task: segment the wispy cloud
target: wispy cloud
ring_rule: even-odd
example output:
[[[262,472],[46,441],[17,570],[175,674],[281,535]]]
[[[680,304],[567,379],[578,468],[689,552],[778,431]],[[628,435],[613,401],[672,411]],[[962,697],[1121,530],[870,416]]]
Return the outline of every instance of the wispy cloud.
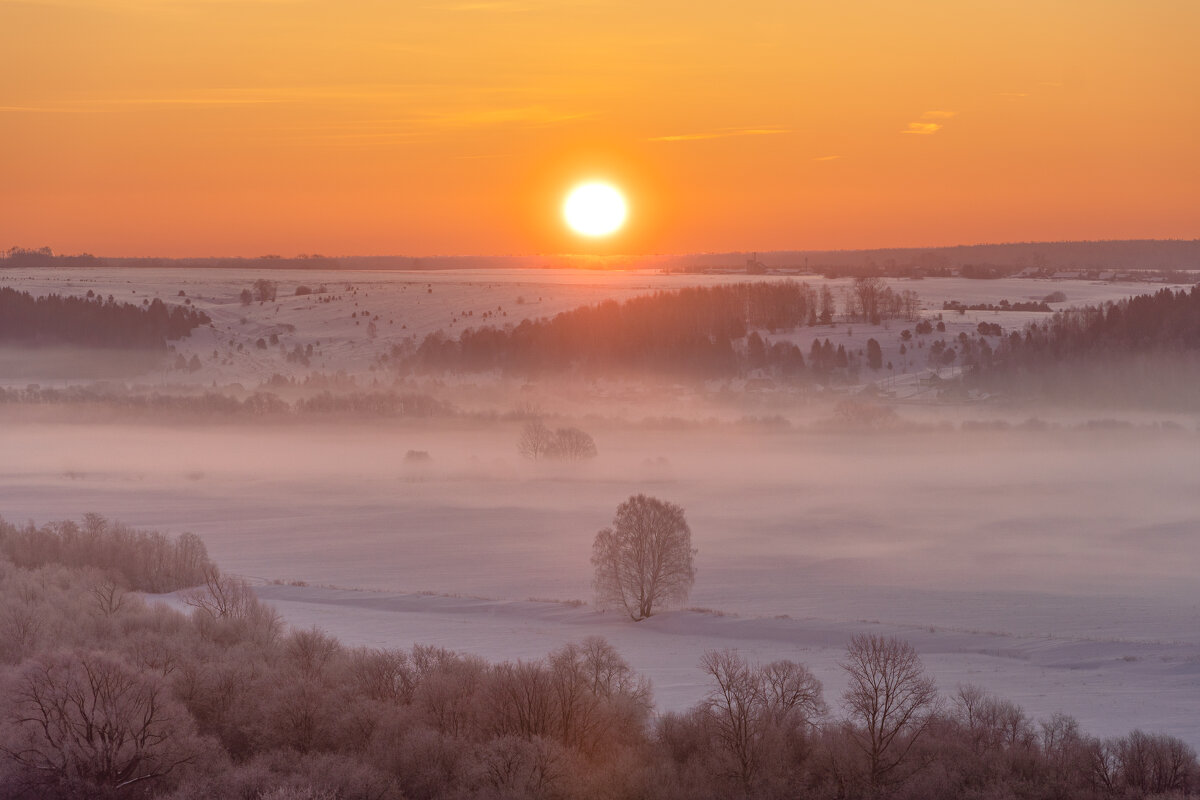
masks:
[[[673,142],[702,140],[746,136],[753,136],[789,133],[790,129],[778,128],[745,128],[741,129],[723,129],[718,131],[649,137],[647,141]]]
[[[907,128],[901,131],[905,134],[922,135],[932,135],[941,130],[944,126],[941,122],[935,122],[931,120],[947,120],[956,116],[958,112],[946,110],[931,110],[922,113],[919,120],[908,123]]]
[[[901,132],[906,134],[925,135],[931,135],[941,130],[944,126],[938,123],[910,122],[907,128]]]
[[[420,130],[437,130],[503,126],[537,126],[557,124],[588,117],[594,114],[556,102],[533,102],[520,91],[507,88],[499,92],[486,87],[464,87],[453,103],[446,102],[445,86],[417,84],[274,86],[197,89],[170,94],[99,93],[91,96],[30,105],[0,105],[0,113],[73,114],[151,112],[174,109],[199,111],[256,106],[320,106],[329,112],[313,119],[325,119],[331,127],[361,131],[368,128],[405,129],[406,134]],[[347,120],[342,116],[351,109],[358,113],[356,119]],[[394,111],[404,108],[404,114],[397,118]],[[372,110],[388,113],[373,117]],[[366,135],[378,135],[380,131],[371,131]],[[322,127],[317,122],[307,128]]]
[[[813,158],[814,161],[824,162],[837,160],[843,157],[840,155],[827,155],[823,156]]]

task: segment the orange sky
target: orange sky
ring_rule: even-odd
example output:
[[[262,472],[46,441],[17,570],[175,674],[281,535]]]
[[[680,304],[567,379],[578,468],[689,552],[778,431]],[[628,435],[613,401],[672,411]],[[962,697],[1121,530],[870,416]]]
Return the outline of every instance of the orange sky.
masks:
[[[740,0],[78,0],[0,2],[0,244],[110,255],[413,254],[641,253],[895,246],[1052,239],[1200,237],[1200,4],[1194,0],[841,0]],[[603,243],[581,240],[563,227],[558,206],[570,184],[597,176],[622,184],[630,198],[630,223]]]

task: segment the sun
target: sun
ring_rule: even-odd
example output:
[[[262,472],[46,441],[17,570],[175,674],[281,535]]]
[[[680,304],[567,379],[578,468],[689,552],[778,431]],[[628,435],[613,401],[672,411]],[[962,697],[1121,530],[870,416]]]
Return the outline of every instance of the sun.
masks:
[[[570,191],[563,204],[563,215],[568,226],[574,231],[584,236],[599,237],[611,234],[619,229],[624,224],[627,214],[627,204],[621,192],[612,185],[602,182],[589,182],[577,186]]]

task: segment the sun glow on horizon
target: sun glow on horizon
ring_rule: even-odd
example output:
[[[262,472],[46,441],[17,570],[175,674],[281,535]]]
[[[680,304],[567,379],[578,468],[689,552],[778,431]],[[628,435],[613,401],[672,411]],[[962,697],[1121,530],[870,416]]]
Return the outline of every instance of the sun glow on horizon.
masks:
[[[570,191],[563,204],[563,216],[568,226],[575,232],[588,237],[598,237],[610,235],[622,227],[628,214],[627,204],[623,195],[617,188],[607,183],[595,181],[578,185]]]

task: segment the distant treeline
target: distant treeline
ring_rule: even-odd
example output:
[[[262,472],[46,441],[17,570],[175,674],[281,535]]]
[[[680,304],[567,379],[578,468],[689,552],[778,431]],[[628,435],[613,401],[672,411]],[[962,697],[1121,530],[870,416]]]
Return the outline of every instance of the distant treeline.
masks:
[[[177,340],[187,336],[197,327],[211,321],[206,313],[184,306],[168,306],[157,298],[142,306],[116,302],[110,294],[106,300],[90,291],[86,297],[51,295],[35,298],[32,294],[5,287],[0,289],[0,340],[28,345],[59,344],[92,347],[138,349],[165,349],[167,340]]]
[[[755,261],[770,269],[803,269],[833,276],[866,274],[899,277],[937,276],[955,273],[964,277],[985,279],[1004,277],[1027,269],[1048,275],[1061,271],[1105,272],[1113,270],[1167,274],[1196,269],[1200,263],[1200,239],[1188,240],[1128,240],[1021,242],[922,248],[886,248],[865,250],[777,251],[754,254]],[[675,270],[690,271],[737,268],[746,263],[748,253],[732,252],[653,257],[653,265]]]
[[[214,569],[202,540],[194,534],[185,533],[173,539],[159,532],[134,529],[121,523],[111,523],[98,513],[85,514],[82,524],[69,520],[54,522],[38,527],[32,524],[17,526],[0,519],[0,555],[19,567],[34,568],[54,564],[77,568],[93,568],[118,582],[122,588],[154,593],[165,593],[203,583],[206,571]]]
[[[952,300],[943,302],[943,310],[948,311],[1031,311],[1048,313],[1054,310],[1044,301],[1020,301],[1013,303],[1003,299],[999,304],[979,303],[967,305],[961,302]]]
[[[789,660],[754,664],[734,650],[708,651],[698,665],[707,678],[707,695],[688,711],[654,715],[650,686],[599,636],[564,644],[542,658],[498,663],[421,644],[410,649],[350,648],[318,629],[289,630],[247,584],[212,567],[195,536],[166,540],[89,516],[84,522],[20,527],[0,523],[0,796],[10,800],[209,800],[729,800],[884,800],[960,800],[964,798],[1025,798],[1029,800],[1115,800],[1196,797],[1200,774],[1194,749],[1176,737],[1137,730],[1104,740],[1090,735],[1069,715],[1034,720],[1015,704],[969,684],[939,692],[913,647],[899,638],[853,636],[841,664],[849,684],[834,704],[826,701],[821,683],[805,665]],[[181,576],[198,584],[180,595],[190,614],[147,602],[128,589],[148,589],[148,582],[115,572],[127,560],[140,565],[133,575],[154,574],[159,561]],[[12,542],[21,554],[16,564],[7,557]]]
[[[512,328],[484,327],[464,330],[456,341],[439,331],[427,336],[404,363],[420,370],[478,372],[495,370],[519,374],[568,371],[639,371],[670,375],[731,376],[759,366],[786,375],[797,375],[806,365],[800,347],[784,341],[767,346],[756,334],[746,343],[739,342],[751,329],[764,329],[770,333],[794,331],[798,327],[832,322],[836,302],[826,286],[820,293],[805,283],[778,281],[661,291],[621,302],[610,301],[565,312],[547,320],[526,320]],[[877,281],[868,281],[865,302],[856,294],[850,295],[849,309],[860,309],[862,317],[877,320],[915,313],[915,297],[898,295]]]
[[[59,266],[174,267],[413,270],[560,267],[604,270],[642,268],[689,272],[715,270],[745,269],[749,260],[768,269],[803,270],[832,275],[936,276],[954,273],[973,278],[997,278],[1027,269],[1049,274],[1067,269],[1098,273],[1112,270],[1154,272],[1166,275],[1183,270],[1195,270],[1200,263],[1200,240],[1113,240],[998,243],[924,248],[849,249],[843,250],[703,253],[649,256],[445,256],[423,257],[399,256],[343,256],[336,258],[319,255],[284,257],[270,255],[257,258],[135,258],[55,255],[48,247],[33,249],[14,247],[0,253],[0,267]]]
[[[1029,324],[1023,333],[1010,335],[1001,350],[1000,362],[1012,366],[1051,362],[1093,354],[1109,355],[1126,352],[1174,351],[1178,352],[1200,350],[1200,284],[1189,291],[1164,289],[1152,294],[1141,295],[1102,305],[1068,309],[1057,312],[1046,322]]]
[[[968,383],[983,389],[1036,394],[1091,403],[1101,400],[1128,402],[1146,400],[1159,407],[1200,408],[1200,285],[1188,291],[1167,289],[1106,304],[1058,311],[1045,322],[1035,322],[1001,339],[988,359],[982,359],[968,377]]]
[[[215,391],[194,395],[119,391],[99,386],[71,386],[63,388],[37,387],[0,389],[0,407],[9,404],[86,407],[115,411],[130,411],[142,414],[254,419],[267,417],[337,415],[364,417],[416,417],[452,416],[458,412],[452,405],[427,394],[389,391],[362,391],[339,393],[324,391],[289,402],[272,392],[258,391],[241,398]]]
[[[56,254],[48,247],[34,249],[17,247],[13,247],[0,252],[0,268],[77,267],[165,268],[208,268],[336,270],[345,268],[338,259],[318,254],[303,254],[293,257],[266,255],[254,258],[231,257],[227,258],[102,258],[90,254],[66,255]]]

